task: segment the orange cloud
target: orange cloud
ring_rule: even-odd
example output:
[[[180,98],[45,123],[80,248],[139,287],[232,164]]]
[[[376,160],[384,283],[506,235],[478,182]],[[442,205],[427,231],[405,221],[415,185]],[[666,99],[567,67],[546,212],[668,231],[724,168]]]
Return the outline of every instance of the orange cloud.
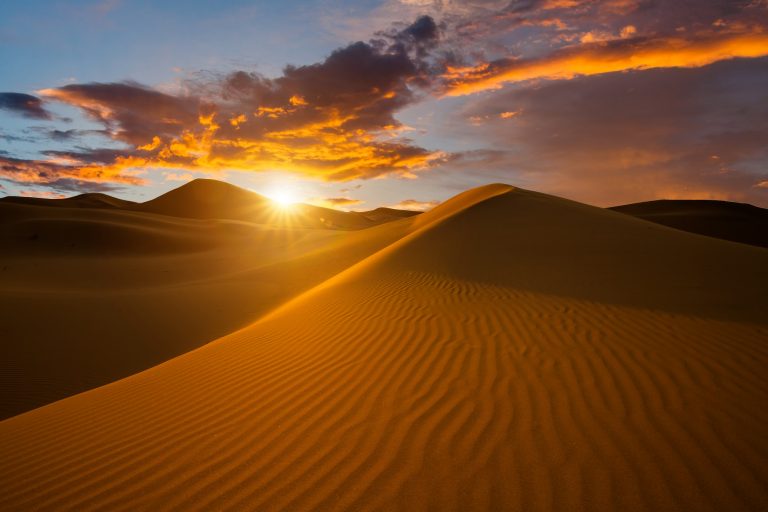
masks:
[[[332,108],[322,121],[296,125],[288,129],[268,131],[258,138],[236,137],[220,132],[221,126],[215,122],[215,114],[200,118],[199,127],[191,127],[183,131],[180,136],[142,147],[152,147],[153,156],[141,159],[133,156],[133,163],[140,166],[184,170],[200,170],[217,171],[226,169],[250,171],[280,170],[335,181],[341,181],[393,173],[412,178],[412,172],[429,166],[440,155],[402,143],[378,141],[376,132],[345,129],[343,125],[352,120],[355,116],[343,116]]]
[[[58,199],[65,198],[66,194],[61,193],[52,191],[48,191],[28,190],[24,189],[19,191],[17,195],[24,197],[38,198],[51,199]]]
[[[436,200],[430,201],[421,201],[414,199],[407,199],[389,207],[402,210],[421,211],[426,211],[431,209],[437,206],[441,202]]]
[[[316,198],[309,200],[309,203],[318,206],[347,210],[346,209],[351,206],[363,203],[365,201],[346,197],[333,197],[331,198]]]
[[[151,142],[144,145],[137,146],[137,150],[148,151],[152,151],[159,147],[162,143],[160,137],[154,136]]]
[[[404,31],[391,34],[392,45],[357,42],[335,51],[322,62],[300,67],[288,66],[277,79],[240,71],[208,81],[186,83],[182,93],[168,94],[133,82],[73,84],[38,92],[46,98],[73,105],[104,126],[102,133],[127,146],[118,154],[88,155],[82,172],[110,175],[125,170],[152,168],[178,171],[216,172],[230,170],[257,171],[285,171],[331,181],[374,178],[390,174],[412,179],[419,170],[429,167],[441,154],[419,147],[401,135],[407,128],[394,117],[395,113],[416,100],[411,83],[425,72],[418,55],[438,36],[432,18],[423,18]]]
[[[308,105],[308,103],[305,99],[304,97],[298,95],[294,95],[290,97],[289,101],[292,106],[303,106]]]
[[[72,158],[55,157],[45,160],[27,160],[4,157],[0,157],[0,178],[8,179],[15,182],[36,186],[59,186],[77,183],[79,189],[86,189],[93,188],[97,190],[106,183],[113,183],[125,185],[143,185],[146,181],[139,176],[143,171],[135,168],[137,162],[130,157],[118,157],[112,164],[106,165],[85,163]]]
[[[449,68],[444,77],[447,81],[446,96],[459,96],[500,88],[507,83],[538,79],[554,80],[631,70],[662,68],[690,68],[706,66],[718,61],[736,58],[754,58],[768,55],[768,34],[757,32],[748,34],[731,34],[703,37],[695,39],[671,38],[652,40],[619,40],[569,47],[539,59],[509,59],[463,68]]]
[[[229,121],[232,126],[236,128],[241,124],[247,121],[247,118],[245,114],[241,114],[239,115],[231,118]]]
[[[190,181],[194,179],[193,175],[189,173],[184,173],[166,172],[162,174],[166,182],[167,181],[180,181],[185,182]]]

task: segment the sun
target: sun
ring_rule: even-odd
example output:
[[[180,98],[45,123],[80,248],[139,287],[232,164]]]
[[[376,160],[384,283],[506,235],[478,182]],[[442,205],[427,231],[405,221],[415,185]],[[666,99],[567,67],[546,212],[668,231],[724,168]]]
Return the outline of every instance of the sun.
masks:
[[[294,191],[286,187],[281,187],[279,188],[275,188],[269,191],[266,195],[280,208],[288,208],[299,201]]]

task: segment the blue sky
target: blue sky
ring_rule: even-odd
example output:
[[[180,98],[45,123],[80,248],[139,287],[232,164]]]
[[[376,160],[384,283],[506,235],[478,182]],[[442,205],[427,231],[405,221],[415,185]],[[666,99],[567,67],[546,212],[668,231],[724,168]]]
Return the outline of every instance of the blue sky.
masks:
[[[604,206],[660,198],[719,198],[768,206],[768,123],[766,66],[768,18],[765,2],[597,0],[455,0],[154,2],[134,0],[34,1],[4,3],[0,24],[0,193],[57,197],[98,190],[134,200],[145,200],[195,177],[213,177],[261,191],[290,187],[300,200],[359,210],[409,201],[424,208],[469,187],[500,181]],[[210,114],[213,125],[200,121]]]

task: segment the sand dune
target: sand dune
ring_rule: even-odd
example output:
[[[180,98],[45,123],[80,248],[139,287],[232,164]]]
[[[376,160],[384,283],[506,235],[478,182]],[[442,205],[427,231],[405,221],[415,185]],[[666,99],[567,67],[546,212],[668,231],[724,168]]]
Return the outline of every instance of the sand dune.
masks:
[[[368,212],[347,212],[305,204],[297,204],[288,209],[276,212],[274,205],[269,199],[253,192],[220,181],[205,179],[196,179],[153,200],[134,206],[133,210],[179,217],[203,219],[226,219],[293,227],[300,226],[312,228],[351,229],[362,229],[401,218],[412,216],[415,212],[409,212],[382,208]]]
[[[146,213],[118,208],[96,209],[66,200],[44,200],[45,209],[35,202],[0,201],[0,418],[5,418],[130,375],[188,351],[250,323],[260,315],[402,236],[409,225],[401,222],[360,231],[311,229],[291,220],[290,213],[271,209],[280,226],[214,219],[194,219]],[[223,191],[251,199],[252,193],[224,183]],[[215,193],[216,183],[206,180],[194,185]],[[347,215],[318,207],[318,214],[326,216]],[[234,204],[232,196],[217,205]],[[214,209],[206,214],[222,213]]]
[[[670,227],[703,235],[768,248],[768,210],[747,204],[709,200],[659,200],[612,207],[613,210]]]
[[[297,227],[343,229],[363,229],[394,220],[414,216],[417,212],[385,208],[359,212],[347,212],[305,204],[297,204],[285,209],[277,209],[271,200],[256,193],[228,183],[210,179],[195,179],[154,199],[141,203],[124,200],[100,193],[91,193],[60,199],[20,197],[0,197],[0,204],[13,204],[62,208],[97,208],[149,213],[182,218],[216,220],[234,220],[293,228]]]
[[[111,208],[126,209],[135,206],[137,203],[113,197],[106,194],[98,193],[86,193],[71,197],[60,199],[54,199],[11,196],[0,198],[0,203],[7,203],[40,206],[44,206],[70,208],[100,208],[113,209]]]
[[[467,192],[423,215],[375,229],[404,229],[383,248],[240,330],[140,374],[0,422],[0,509],[15,510],[764,510],[768,505],[767,381],[768,345],[768,251],[694,235],[545,195],[497,185]]]

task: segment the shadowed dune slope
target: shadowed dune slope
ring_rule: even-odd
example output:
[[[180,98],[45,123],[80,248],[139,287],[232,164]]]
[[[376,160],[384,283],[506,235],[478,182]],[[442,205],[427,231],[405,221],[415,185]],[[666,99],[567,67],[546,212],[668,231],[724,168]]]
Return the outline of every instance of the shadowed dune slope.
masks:
[[[22,510],[764,510],[768,504],[767,380],[768,330],[758,313],[765,312],[766,251],[695,236],[549,196],[495,184],[467,192],[414,220],[407,235],[238,332],[144,372],[0,423],[0,509]],[[711,274],[728,267],[735,285]]]
[[[130,211],[83,208],[50,208],[5,202],[0,203],[0,402],[1,419],[136,373],[240,328],[281,303],[401,237],[409,229],[408,220],[357,231],[302,228],[286,218],[282,227],[234,221],[184,218]]]
[[[115,208],[120,209],[129,208],[136,205],[137,203],[113,197],[106,194],[98,193],[86,193],[81,195],[60,199],[53,199],[11,196],[0,198],[0,203],[8,203],[29,205],[36,206],[45,206],[71,208],[104,208],[108,209]]]
[[[254,192],[220,181],[208,179],[195,179],[156,198],[137,205],[136,209],[145,212],[180,217],[203,219],[236,219],[243,220],[243,217],[252,216],[253,210],[259,210],[269,205],[269,199]]]
[[[383,207],[381,207],[368,211],[358,212],[359,214],[376,223],[384,221],[384,222],[403,218],[413,217],[422,213],[420,211],[401,210]]]
[[[747,204],[709,200],[658,200],[613,207],[612,210],[631,215],[649,221],[678,229],[716,238],[768,248],[768,210]]]

